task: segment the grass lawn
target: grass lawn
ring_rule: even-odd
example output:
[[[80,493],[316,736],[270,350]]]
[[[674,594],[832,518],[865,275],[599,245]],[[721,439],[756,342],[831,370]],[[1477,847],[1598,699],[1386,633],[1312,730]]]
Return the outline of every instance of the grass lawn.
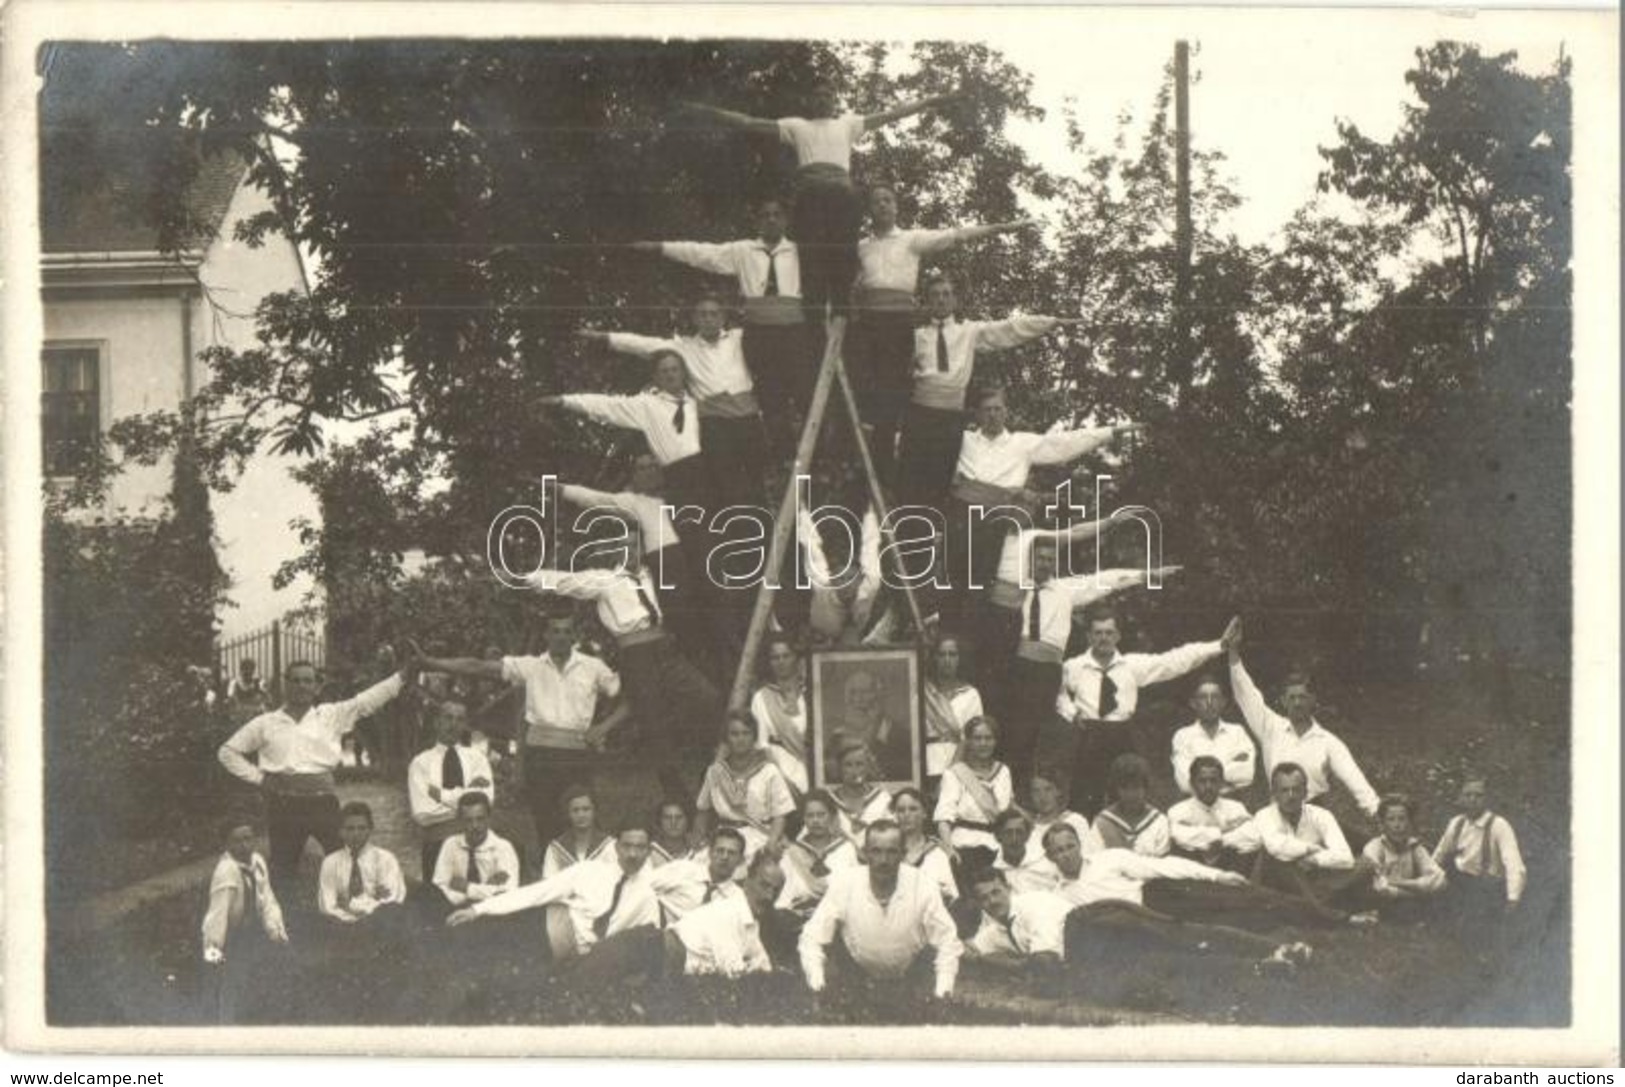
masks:
[[[1179,1021],[1263,1025],[1427,1026],[1556,1026],[1569,1020],[1568,691],[1557,679],[1525,675],[1499,693],[1427,686],[1353,692],[1324,718],[1346,739],[1379,791],[1405,791],[1421,800],[1426,840],[1434,840],[1447,817],[1463,765],[1478,766],[1492,776],[1492,808],[1513,820],[1531,871],[1530,885],[1511,945],[1500,949],[1432,927],[1384,926],[1282,933],[1314,943],[1314,961],[1292,978],[1259,976],[1243,961],[1156,951],[1112,954],[1073,965],[1060,995],[1042,998],[1012,979],[964,970],[959,1002],[941,1008],[890,992],[814,1007],[795,974],[785,971],[737,985],[678,983],[591,1002],[543,980],[545,971],[523,939],[493,955],[439,964],[432,931],[415,954],[337,949],[315,935],[313,917],[295,918],[295,949],[263,991],[265,1021],[295,1023],[439,1024],[668,1023],[1058,1023],[1076,1025]],[[197,944],[202,890],[145,905],[100,931],[71,938],[54,930],[47,967],[48,1017],[55,1025],[203,1023]],[[646,805],[653,785],[643,774],[607,770],[598,783],[609,822]],[[1182,720],[1176,706],[1151,707],[1143,753],[1167,752],[1166,737]],[[498,831],[529,844],[528,819],[506,802],[498,812]],[[396,847],[405,866],[415,869],[415,849]],[[1171,800],[1171,782],[1161,781],[1157,800]]]

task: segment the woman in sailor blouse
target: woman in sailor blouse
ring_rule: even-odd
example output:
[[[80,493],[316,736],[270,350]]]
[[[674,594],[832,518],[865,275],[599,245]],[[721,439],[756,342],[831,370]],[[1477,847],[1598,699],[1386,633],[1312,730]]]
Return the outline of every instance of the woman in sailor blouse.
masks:
[[[877,769],[874,754],[868,745],[853,743],[841,747],[837,759],[841,782],[829,792],[837,807],[837,818],[843,834],[859,842],[868,825],[890,815],[891,795],[873,780]]]
[[[1166,815],[1148,802],[1150,770],[1146,760],[1133,753],[1118,756],[1110,765],[1108,785],[1111,803],[1097,814],[1092,831],[1105,848],[1123,848],[1145,856],[1166,856],[1171,848],[1170,826]]]
[[[804,799],[801,811],[803,826],[801,834],[785,848],[780,863],[786,880],[776,903],[777,908],[791,911],[804,918],[809,916],[827,890],[830,875],[835,871],[861,863],[855,843],[840,832],[835,802],[825,790],[814,790]]]
[[[617,865],[615,839],[597,825],[595,797],[589,788],[578,784],[566,790],[561,801],[570,829],[547,844],[543,851],[542,878],[550,878],[577,863],[587,862]]]
[[[750,708],[758,730],[758,743],[798,795],[805,795],[809,788],[806,740],[807,712],[806,687],[803,661],[790,638],[779,635],[768,638],[766,650],[768,679],[753,695]]]
[[[699,837],[707,841],[718,825],[736,828],[746,840],[746,864],[763,847],[779,848],[782,843],[786,817],[795,811],[795,802],[784,776],[757,744],[756,723],[744,712],[732,711],[726,717],[723,752],[707,770],[696,802]]]
[[[971,864],[979,858],[965,855],[966,850],[978,850],[980,863],[990,863],[998,851],[998,842],[993,832],[993,823],[998,814],[1012,807],[1013,787],[1009,768],[994,758],[998,739],[997,724],[991,717],[981,716],[966,724],[960,755],[942,776],[940,792],[934,815],[941,841],[956,864]]]
[[[920,791],[912,787],[905,787],[894,793],[892,801],[892,816],[904,833],[904,863],[918,869],[923,876],[937,884],[947,904],[951,904],[958,898],[958,888],[947,853],[938,841],[928,834],[927,809],[924,798]]]
[[[926,779],[934,785],[951,764],[963,738],[963,731],[968,722],[983,715],[983,702],[977,689],[959,679],[960,647],[958,637],[945,635],[939,638],[932,652],[930,673],[925,682],[923,700],[926,737]]]
[[[654,868],[675,861],[693,859],[702,859],[706,850],[704,846],[696,847],[693,838],[691,820],[688,811],[682,802],[674,799],[666,799],[657,808],[655,823],[655,833],[650,845],[649,864]]]

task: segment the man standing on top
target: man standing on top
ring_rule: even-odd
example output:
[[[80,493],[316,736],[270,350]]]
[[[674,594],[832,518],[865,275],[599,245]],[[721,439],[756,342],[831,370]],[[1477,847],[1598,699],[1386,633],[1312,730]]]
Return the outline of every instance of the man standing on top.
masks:
[[[784,235],[789,221],[784,201],[771,196],[756,205],[758,237],[725,243],[643,241],[631,243],[634,250],[656,253],[707,272],[734,277],[744,302],[742,349],[776,448],[795,445],[798,421],[806,407],[815,374],[815,344],[804,317],[801,293],[801,268],[798,247]]]
[[[315,704],[318,681],[314,664],[295,660],[285,668],[282,706],[250,719],[218,749],[218,759],[228,772],[263,791],[266,803],[271,876],[288,893],[309,838],[316,837],[325,854],[341,847],[339,806],[333,774],[343,761],[342,743],[361,719],[378,711],[400,694],[419,666],[415,658],[399,671],[348,700]]]
[[[1037,227],[1036,219],[936,230],[898,228],[898,201],[896,189],[886,184],[869,187],[871,234],[857,243],[858,271],[854,298],[856,321],[849,333],[847,357],[866,427],[870,432],[870,451],[883,484],[892,484],[898,426],[912,390],[912,372],[921,259],[943,253],[961,244],[993,235]]]

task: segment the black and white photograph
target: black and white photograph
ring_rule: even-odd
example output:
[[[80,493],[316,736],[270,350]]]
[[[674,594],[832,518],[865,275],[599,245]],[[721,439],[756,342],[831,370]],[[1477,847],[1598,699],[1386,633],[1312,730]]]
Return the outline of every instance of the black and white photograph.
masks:
[[[38,1047],[228,1051],[242,1030],[272,1051],[481,1052],[490,1027],[499,1052],[703,1055],[1409,1061],[1615,1061],[1618,961],[1617,597],[1618,179],[1616,12],[985,8],[501,5],[488,27],[455,4],[301,7],[285,30],[251,3],[211,12],[22,3],[6,27],[5,373],[8,1038]]]

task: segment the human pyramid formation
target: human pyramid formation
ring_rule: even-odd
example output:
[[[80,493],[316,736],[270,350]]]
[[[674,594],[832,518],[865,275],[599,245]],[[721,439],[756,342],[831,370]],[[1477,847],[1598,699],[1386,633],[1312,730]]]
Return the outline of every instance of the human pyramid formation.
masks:
[[[433,658],[414,645],[403,670],[347,701],[315,705],[316,671],[302,662],[286,668],[284,706],[250,720],[219,749],[222,763],[266,798],[271,865],[253,851],[253,822],[233,819],[203,925],[205,960],[230,967],[288,939],[273,885],[288,886],[310,836],[324,845],[316,908],[346,935],[443,922],[453,940],[536,940],[541,910],[556,979],[586,988],[663,974],[735,975],[797,964],[814,993],[844,978],[929,978],[935,996],[951,994],[962,954],[1052,979],[1105,944],[1136,942],[1241,956],[1289,972],[1311,951],[1279,930],[1414,919],[1442,900],[1476,933],[1519,902],[1526,878],[1512,826],[1488,810],[1483,780],[1464,785],[1459,813],[1430,852],[1413,835],[1416,812],[1404,797],[1379,798],[1344,743],[1318,723],[1308,678],[1289,676],[1276,713],[1246,671],[1239,618],[1219,638],[1155,654],[1118,652],[1119,622],[1104,600],[1147,577],[1144,569],[1063,574],[1072,547],[1109,528],[1105,520],[1064,525],[1027,485],[1034,466],[1067,464],[1133,428],[1131,424],[1040,434],[1010,431],[1002,388],[972,379],[978,355],[1028,342],[1068,322],[1054,317],[958,320],[954,283],[940,276],[927,282],[923,324],[916,311],[921,262],[934,253],[1030,222],[929,231],[899,228],[894,190],[869,187],[870,235],[859,239],[860,202],[848,168],[863,133],[944,101],[929,100],[870,115],[836,114],[833,90],[819,97],[818,119],[766,120],[695,105],[713,121],[790,145],[799,161],[794,202],[762,201],[756,238],[723,244],[638,242],[635,246],[737,280],[744,327],[726,329],[722,302],[707,296],[694,306],[695,335],[662,338],[588,330],[582,336],[651,360],[653,387],[632,396],[570,394],[543,403],[643,434],[649,446],[622,492],[565,485],[563,500],[625,518],[627,549],[615,568],[543,568],[528,580],[541,593],[590,603],[616,647],[617,669],[579,648],[577,617],[567,605],[549,613],[543,655]],[[908,622],[880,567],[881,509],[865,512],[858,544],[825,538],[805,512],[795,528],[812,587],[805,617],[779,612],[764,655],[766,674],[746,706],[728,707],[693,651],[735,644],[737,629],[694,544],[718,537],[703,514],[761,499],[767,450],[800,429],[828,337],[837,337],[862,406],[863,438],[884,489],[901,505],[943,512],[940,563],[954,587],[935,598],[923,698],[923,788],[882,785],[910,777],[911,737],[884,712],[869,674],[853,675],[821,764],[810,753],[803,646],[888,643]],[[525,883],[517,850],[489,827],[497,779],[486,753],[467,744],[468,712],[456,697],[432,700],[436,743],[411,762],[406,792],[422,838],[423,885],[409,894],[396,858],[369,842],[373,816],[364,804],[339,805],[333,776],[354,723],[416,684],[422,672],[506,682],[524,690],[523,788],[542,848],[539,877]],[[1245,726],[1224,721],[1225,684],[1202,674],[1190,699],[1197,720],[1174,734],[1170,764],[1182,799],[1165,813],[1154,807],[1134,725],[1141,689],[1187,675],[1222,656]],[[654,818],[600,831],[590,784],[608,736],[635,721],[638,755],[657,769],[664,796]],[[1381,833],[1343,825],[1318,803],[1340,784]],[[1254,786],[1260,754],[1272,801],[1252,813],[1234,796]],[[1065,659],[1076,610],[1086,618],[1088,651]],[[698,529],[676,525],[686,507],[701,512]]]

